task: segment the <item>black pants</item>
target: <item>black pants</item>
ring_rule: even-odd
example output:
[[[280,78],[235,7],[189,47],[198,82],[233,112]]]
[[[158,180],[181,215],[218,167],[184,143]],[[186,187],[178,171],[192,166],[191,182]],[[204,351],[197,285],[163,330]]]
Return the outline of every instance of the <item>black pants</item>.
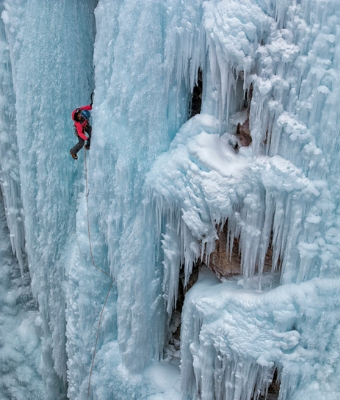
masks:
[[[71,154],[76,154],[81,150],[85,143],[85,140],[81,138],[77,135],[78,139],[78,143],[70,150]],[[87,145],[90,146],[91,135],[92,131],[92,127],[89,125],[85,128],[85,132],[87,132],[89,136],[89,137],[87,140]]]

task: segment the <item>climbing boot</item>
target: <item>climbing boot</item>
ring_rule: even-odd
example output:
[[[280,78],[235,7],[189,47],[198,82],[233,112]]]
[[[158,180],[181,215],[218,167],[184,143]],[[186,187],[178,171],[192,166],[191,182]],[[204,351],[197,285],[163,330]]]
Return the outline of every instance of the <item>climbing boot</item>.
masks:
[[[86,144],[85,147],[86,150],[90,150],[90,145],[88,144]]]
[[[74,154],[70,152],[71,155],[73,159],[77,160],[78,159],[77,154]]]

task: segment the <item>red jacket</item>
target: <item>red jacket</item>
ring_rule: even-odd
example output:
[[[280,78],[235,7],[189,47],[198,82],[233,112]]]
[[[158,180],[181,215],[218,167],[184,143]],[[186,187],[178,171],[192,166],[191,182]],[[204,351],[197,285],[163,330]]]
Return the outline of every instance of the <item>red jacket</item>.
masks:
[[[83,117],[83,121],[79,122],[74,120],[75,114],[80,111],[83,110],[92,110],[92,105],[86,105],[88,106],[83,106],[78,108],[73,111],[71,116],[74,121],[74,125],[78,136],[84,140],[87,140],[88,138],[84,133],[84,131],[87,125],[88,125],[88,121],[84,118]]]

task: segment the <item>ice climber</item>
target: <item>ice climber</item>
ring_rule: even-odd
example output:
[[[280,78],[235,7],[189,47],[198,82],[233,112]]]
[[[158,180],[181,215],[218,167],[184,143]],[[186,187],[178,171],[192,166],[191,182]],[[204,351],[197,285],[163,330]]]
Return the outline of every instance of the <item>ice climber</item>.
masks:
[[[72,118],[74,122],[75,132],[78,138],[78,142],[70,151],[71,156],[75,159],[78,160],[77,154],[81,149],[84,145],[85,141],[86,141],[85,149],[88,150],[90,149],[90,142],[91,138],[92,128],[89,121],[90,115],[89,110],[92,110],[92,103],[86,106],[80,107],[76,109],[72,112]],[[88,138],[85,134],[85,131],[88,135]]]

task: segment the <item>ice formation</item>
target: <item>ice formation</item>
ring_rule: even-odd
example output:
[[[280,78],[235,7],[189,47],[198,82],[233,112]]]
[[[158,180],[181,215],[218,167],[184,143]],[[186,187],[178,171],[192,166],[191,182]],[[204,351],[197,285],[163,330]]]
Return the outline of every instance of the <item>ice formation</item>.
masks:
[[[0,399],[11,399],[44,398],[46,394],[41,377],[40,361],[41,357],[41,343],[39,338],[41,321],[37,308],[36,302],[32,297],[29,284],[30,280],[27,270],[21,270],[17,259],[13,257],[3,202],[2,194],[0,200],[0,308],[1,312],[0,327],[0,344],[1,348],[0,357]]]
[[[92,0],[88,1],[4,0],[0,2],[0,116],[1,250],[1,361],[6,367],[0,377],[2,398],[33,399],[245,400],[262,399],[267,395],[280,400],[336,400],[340,394],[339,333],[339,247],[338,118],[340,13],[336,0],[146,0]],[[92,114],[93,136],[90,153],[81,152],[76,163],[68,153],[75,141],[70,116],[75,107],[87,104],[93,88],[95,94]],[[223,245],[226,261],[238,252],[239,262],[232,274],[210,267],[217,247]],[[190,112],[192,95],[200,84],[200,114]],[[268,394],[275,385],[277,394]]]

